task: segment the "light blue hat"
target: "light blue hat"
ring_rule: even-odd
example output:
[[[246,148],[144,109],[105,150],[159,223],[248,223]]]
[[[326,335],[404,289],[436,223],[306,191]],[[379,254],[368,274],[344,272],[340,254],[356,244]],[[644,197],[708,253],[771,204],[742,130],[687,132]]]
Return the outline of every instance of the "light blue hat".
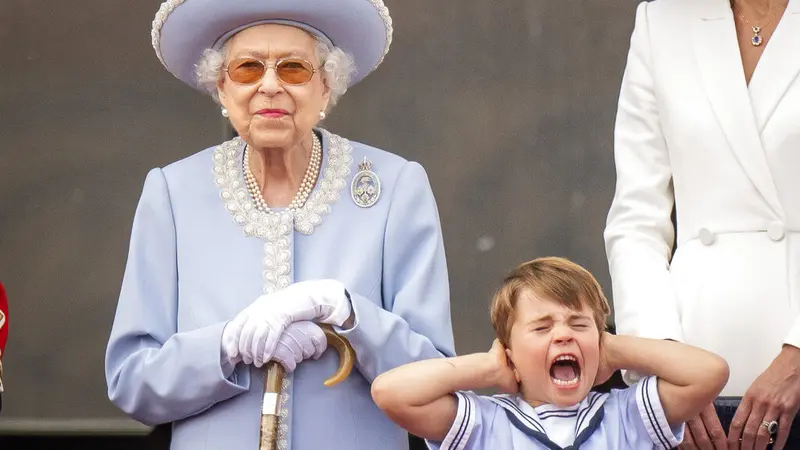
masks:
[[[352,55],[355,61],[356,73],[351,77],[350,86],[359,82],[378,67],[388,52],[392,39],[392,22],[388,9],[381,0],[168,0],[163,2],[152,24],[152,44],[159,59],[166,69],[177,78],[193,87],[200,89],[195,80],[195,67],[206,48],[219,48],[235,33],[251,26],[264,23],[280,23],[299,27]]]

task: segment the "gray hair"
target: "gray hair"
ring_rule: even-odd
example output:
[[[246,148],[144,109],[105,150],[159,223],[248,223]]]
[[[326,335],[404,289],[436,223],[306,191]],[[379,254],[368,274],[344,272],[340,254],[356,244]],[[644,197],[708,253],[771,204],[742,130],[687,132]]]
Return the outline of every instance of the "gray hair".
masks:
[[[329,112],[347,90],[351,78],[356,69],[354,58],[338,47],[331,47],[315,37],[317,42],[318,68],[323,80],[330,90],[330,100],[326,111]],[[195,68],[195,74],[198,85],[205,89],[218,104],[219,102],[217,87],[218,81],[223,74],[223,66],[227,50],[227,43],[219,50],[210,48],[203,51],[202,57]]]

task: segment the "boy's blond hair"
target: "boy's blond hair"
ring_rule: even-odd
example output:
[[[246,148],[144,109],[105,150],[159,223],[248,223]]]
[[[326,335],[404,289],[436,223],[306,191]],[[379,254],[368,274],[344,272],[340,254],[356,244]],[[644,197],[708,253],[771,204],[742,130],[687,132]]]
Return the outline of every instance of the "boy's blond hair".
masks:
[[[529,289],[539,296],[543,297],[574,310],[579,310],[586,304],[592,311],[598,330],[602,332],[606,329],[606,320],[610,312],[609,304],[599,284],[590,272],[579,265],[563,258],[553,257],[542,257],[519,265],[506,276],[502,286],[494,296],[490,309],[491,321],[497,337],[503,345],[507,347],[515,317],[515,309],[518,298],[524,290]]]

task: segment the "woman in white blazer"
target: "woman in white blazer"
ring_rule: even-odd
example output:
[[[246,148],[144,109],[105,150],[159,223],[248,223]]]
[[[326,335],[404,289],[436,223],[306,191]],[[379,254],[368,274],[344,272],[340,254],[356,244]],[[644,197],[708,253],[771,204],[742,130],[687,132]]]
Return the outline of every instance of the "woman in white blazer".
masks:
[[[763,449],[774,439],[776,448],[783,448],[800,403],[800,209],[800,0],[659,0],[639,5],[620,96],[615,133],[616,190],[604,235],[612,280],[617,332],[646,337],[681,341],[718,353],[728,360],[732,374],[722,396],[744,396],[726,438],[712,404],[702,415],[688,424],[685,443],[704,448],[726,448]],[[677,236],[671,219],[673,204],[676,208]],[[626,381],[632,381],[638,374],[625,373]]]

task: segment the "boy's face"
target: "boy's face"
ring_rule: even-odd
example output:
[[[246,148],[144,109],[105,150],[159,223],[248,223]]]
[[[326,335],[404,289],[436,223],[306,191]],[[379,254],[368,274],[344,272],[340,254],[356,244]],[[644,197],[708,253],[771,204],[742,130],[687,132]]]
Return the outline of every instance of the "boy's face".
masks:
[[[583,400],[594,384],[599,364],[599,332],[593,318],[593,313],[585,304],[578,312],[536,294],[529,288],[521,293],[516,305],[516,317],[511,330],[507,353],[512,363],[526,401],[552,404],[563,407],[573,405]]]

